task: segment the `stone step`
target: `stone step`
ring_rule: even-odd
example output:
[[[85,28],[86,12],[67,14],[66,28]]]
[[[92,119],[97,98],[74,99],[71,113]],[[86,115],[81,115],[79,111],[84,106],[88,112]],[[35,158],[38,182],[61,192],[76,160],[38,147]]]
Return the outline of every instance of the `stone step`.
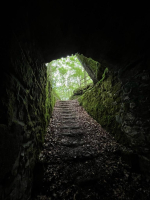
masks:
[[[57,107],[53,109],[56,110],[68,110],[66,111],[70,110],[74,110],[72,108],[68,108],[67,106],[67,108]]]
[[[78,126],[64,126],[59,128],[63,129],[80,129],[82,127]]]
[[[75,101],[69,100],[71,101],[57,101],[57,103],[78,103]]]
[[[67,114],[68,115],[61,114],[62,117],[63,115],[63,119],[73,119],[77,118],[75,114],[74,116],[70,114],[69,115]]]
[[[73,106],[58,106],[58,105],[54,108],[64,109],[68,109],[72,107]]]
[[[58,104],[61,105],[67,105],[71,103],[69,102],[70,103],[63,102],[57,102],[56,105]]]
[[[68,120],[66,121],[62,121],[62,123],[76,123],[77,125],[78,121],[74,121]]]
[[[71,113],[75,113],[75,111],[69,110],[65,111],[67,110],[56,110],[57,112],[62,113],[67,113],[67,114]]]
[[[61,133],[61,135],[65,136],[74,137],[78,137],[83,135],[83,133],[77,132],[78,133],[64,132],[66,133]]]
[[[70,133],[74,134],[81,135],[85,134],[85,132],[81,130],[76,129],[72,129],[71,131],[70,129]]]
[[[76,102],[57,102],[57,104],[74,104],[78,102]]]
[[[72,137],[76,137],[77,135],[74,133],[69,133],[71,132],[67,133],[63,133],[60,135]]]
[[[62,126],[70,127],[70,126],[72,127],[72,126],[79,126],[79,123],[78,122],[61,122],[61,121],[55,122],[57,125],[61,125],[61,128]],[[61,125],[62,124],[62,125]]]
[[[63,143],[63,140],[60,144],[64,146],[71,147],[76,147],[84,145],[86,143],[83,141],[79,141],[77,140],[72,142],[64,141]]]
[[[61,113],[68,113],[66,114],[71,113],[72,113],[72,112],[68,110],[69,111],[63,110],[62,109]]]
[[[60,121],[62,120],[54,122],[57,124],[62,124],[62,127],[64,125],[68,127],[69,126],[73,126],[79,124],[78,121]]]
[[[72,115],[75,113],[71,114],[73,113],[61,113],[60,112],[61,116],[65,117],[63,116],[68,117],[72,117],[70,116],[76,117]]]
[[[73,105],[71,104],[57,104],[54,106],[59,107],[68,107]]]
[[[76,103],[70,102],[59,102],[55,105],[59,105],[57,104],[62,105],[71,105]]]
[[[78,118],[74,116],[63,116],[62,119],[66,120],[69,119],[67,120],[71,119],[75,119],[74,120]]]
[[[66,110],[64,109],[68,110],[71,109],[72,111],[73,107],[71,106],[66,106],[68,107],[64,106],[66,107],[59,106],[61,107],[57,107],[56,109],[61,109]]]
[[[58,105],[53,108],[55,109],[64,109],[64,106],[58,106]],[[65,106],[66,109],[72,108],[69,106]]]
[[[56,107],[65,108],[74,107],[71,105],[56,105]]]

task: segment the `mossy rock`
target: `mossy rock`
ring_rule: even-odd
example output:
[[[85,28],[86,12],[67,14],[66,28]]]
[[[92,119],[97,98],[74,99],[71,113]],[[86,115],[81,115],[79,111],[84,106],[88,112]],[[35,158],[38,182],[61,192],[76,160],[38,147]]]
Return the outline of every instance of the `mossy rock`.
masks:
[[[106,77],[106,73],[108,73],[107,69],[104,73],[102,80],[97,83],[94,87],[89,90],[88,90],[81,96],[78,99],[79,102],[91,116],[101,124],[101,126],[111,133],[117,140],[121,140],[122,136],[121,125],[116,120],[116,116],[119,112],[121,105],[121,98],[120,96],[121,84],[116,78],[113,74],[109,73]]]

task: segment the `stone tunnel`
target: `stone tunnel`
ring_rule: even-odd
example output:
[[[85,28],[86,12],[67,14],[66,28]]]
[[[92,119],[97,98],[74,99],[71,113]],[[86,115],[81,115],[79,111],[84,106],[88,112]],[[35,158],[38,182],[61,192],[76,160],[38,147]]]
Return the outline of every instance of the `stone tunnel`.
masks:
[[[51,115],[54,102],[51,92],[51,86],[47,81],[47,72],[45,64],[53,60],[73,54],[80,53],[97,61],[108,68],[111,74],[115,78],[111,80],[110,84],[114,84],[119,83],[120,90],[118,94],[119,103],[119,107],[114,115],[116,121],[108,127],[118,142],[130,147],[133,151],[132,155],[125,152],[121,154],[127,161],[132,162],[131,156],[136,159],[136,163],[141,172],[149,176],[150,172],[150,85],[150,60],[149,56],[150,50],[150,25],[149,21],[150,17],[149,7],[145,4],[136,2],[135,4],[109,1],[102,1],[98,4],[90,1],[84,2],[71,1],[67,3],[62,1],[58,3],[56,1],[40,0],[38,1],[29,0],[14,3],[6,7],[8,14],[4,18],[2,24],[1,55],[2,59],[0,77],[1,92],[0,105],[0,199],[4,200],[26,200],[30,198],[32,186],[33,172],[44,139],[45,131]],[[117,123],[117,127],[114,132],[114,123]]]

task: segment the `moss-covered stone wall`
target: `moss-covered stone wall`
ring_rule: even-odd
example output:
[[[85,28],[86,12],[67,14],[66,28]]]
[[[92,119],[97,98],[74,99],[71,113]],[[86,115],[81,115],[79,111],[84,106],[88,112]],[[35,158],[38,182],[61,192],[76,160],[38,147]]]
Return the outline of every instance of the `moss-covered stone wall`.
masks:
[[[94,119],[95,119],[107,130],[115,137],[117,141],[130,148],[131,152],[123,152],[123,155],[127,161],[127,162],[131,162],[130,157],[131,159],[130,153],[136,157],[136,162],[139,168],[143,173],[150,174],[150,129],[149,125],[150,117],[150,90],[149,86],[150,82],[150,76],[148,68],[149,62],[148,60],[142,60],[139,62],[136,61],[128,64],[124,69],[120,67],[120,71],[108,72],[105,70],[103,77],[92,89],[89,89],[81,96],[78,99],[80,103]]]
[[[79,98],[78,99],[80,103],[94,119],[96,119],[105,129],[110,130],[113,135],[117,137],[118,136],[117,132],[120,132],[120,125],[116,120],[116,116],[120,109],[121,105],[121,99],[120,95],[121,91],[121,82],[118,81],[117,77],[116,77],[111,73],[106,70],[105,71],[105,77],[98,82],[92,89],[89,89]],[[121,135],[120,133],[120,137],[122,137]]]
[[[2,67],[1,74],[1,87],[0,94],[1,92],[0,105],[0,200],[6,199],[17,200],[19,199],[24,200],[29,199],[32,186],[33,170],[41,148],[49,121],[55,101],[55,97],[53,95],[51,85],[47,78],[47,69],[33,41],[27,43],[13,34],[10,47],[7,53],[7,59]]]

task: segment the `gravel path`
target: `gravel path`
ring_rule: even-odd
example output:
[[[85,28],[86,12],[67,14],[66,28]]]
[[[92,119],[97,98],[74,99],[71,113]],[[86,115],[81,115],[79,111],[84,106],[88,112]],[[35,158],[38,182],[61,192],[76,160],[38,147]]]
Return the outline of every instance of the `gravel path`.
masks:
[[[39,186],[35,187],[34,196],[32,199],[37,200],[51,200],[55,199],[62,200],[98,200],[96,199],[105,200],[115,200],[119,199],[124,200],[132,199],[139,200],[146,200],[150,199],[150,194],[149,179],[139,174],[131,172],[130,167],[122,162],[121,157],[119,157],[118,152],[122,147],[116,143],[112,136],[108,133],[93,119],[86,112],[75,99],[70,101],[57,101],[53,113],[47,132],[43,149],[39,157],[39,162],[43,168],[39,168],[38,174],[43,170],[43,174]]]

